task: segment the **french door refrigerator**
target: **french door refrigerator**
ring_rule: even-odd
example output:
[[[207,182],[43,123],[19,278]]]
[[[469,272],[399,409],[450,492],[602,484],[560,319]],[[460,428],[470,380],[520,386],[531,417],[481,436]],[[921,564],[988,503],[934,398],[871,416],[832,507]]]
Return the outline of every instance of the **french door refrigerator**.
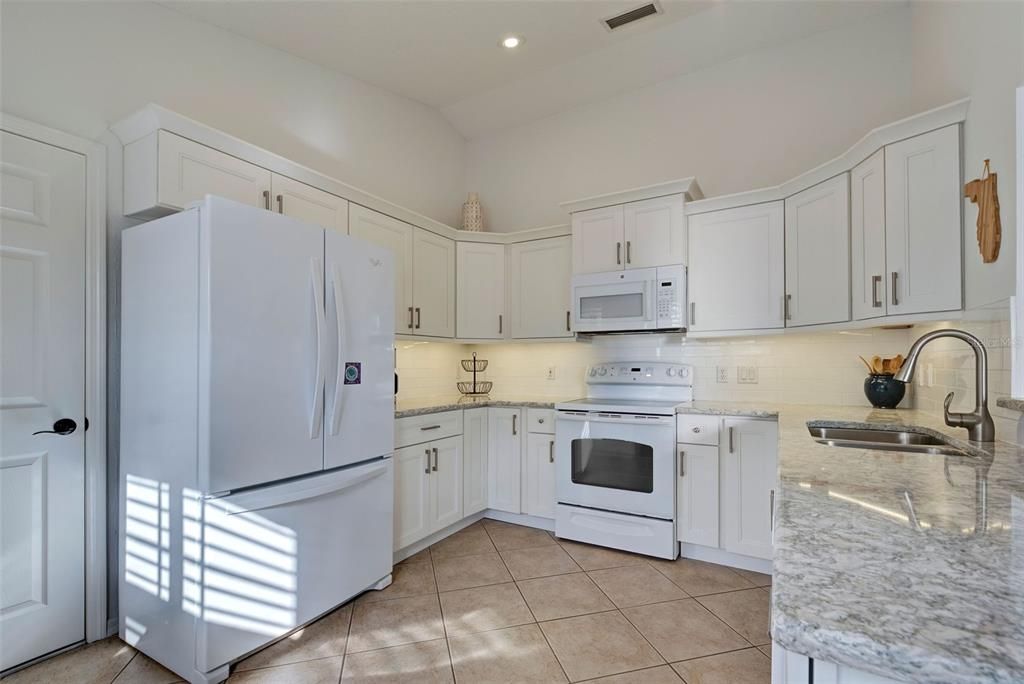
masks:
[[[179,213],[125,230],[122,237],[119,632],[123,639],[192,683],[225,680],[230,664],[369,588],[379,588],[391,582],[393,521],[393,260],[388,250],[274,213],[212,196]]]

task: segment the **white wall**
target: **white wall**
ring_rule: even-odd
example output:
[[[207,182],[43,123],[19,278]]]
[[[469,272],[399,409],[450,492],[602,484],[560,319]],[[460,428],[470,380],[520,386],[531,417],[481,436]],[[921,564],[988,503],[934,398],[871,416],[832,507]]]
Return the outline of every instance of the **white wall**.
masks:
[[[150,2],[5,2],[0,3],[0,81],[2,85],[0,108],[9,113],[94,140],[111,124],[152,101],[445,223],[455,224],[464,200],[464,140],[436,110],[190,18]]]
[[[753,189],[782,182],[843,152],[870,129],[913,113],[909,97],[911,70],[909,40],[910,10],[903,5],[857,24],[778,47],[751,53],[735,60],[499,133],[470,141],[468,148],[467,185],[480,193],[489,230],[504,231],[566,222],[567,217],[558,204],[565,201],[696,174],[707,196]]]
[[[971,103],[964,129],[964,181],[980,177],[984,159],[991,158],[991,169],[997,173],[1003,232],[1000,258],[992,264],[982,263],[975,236],[976,206],[964,200],[964,239],[966,308],[975,308],[1013,295],[1015,285],[1015,203],[1016,199],[1015,146],[1015,89],[1024,83],[1024,2],[919,2],[912,5],[911,39],[912,49],[912,97],[915,110],[923,110],[963,97],[971,97]]]

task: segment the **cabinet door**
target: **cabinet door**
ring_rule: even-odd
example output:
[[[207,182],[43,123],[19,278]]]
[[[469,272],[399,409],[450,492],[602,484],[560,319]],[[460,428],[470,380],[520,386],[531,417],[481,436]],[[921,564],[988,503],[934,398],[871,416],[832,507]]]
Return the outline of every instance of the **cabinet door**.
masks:
[[[499,339],[506,336],[508,322],[505,313],[505,245],[470,242],[459,242],[456,249],[457,279],[457,321],[456,328],[457,336],[464,339]]]
[[[712,331],[783,328],[784,300],[784,211],[782,201],[705,213],[689,217],[689,294],[691,305],[688,328],[692,331]]]
[[[850,320],[850,252],[849,175],[844,173],[836,177],[807,189],[785,200],[785,266],[787,327],[840,322]]]
[[[455,337],[455,242],[451,240],[418,228],[413,231],[413,278],[414,334],[438,337]]]
[[[579,212],[572,214],[573,273],[587,273],[620,270],[624,267],[624,210],[622,205],[608,207]]]
[[[714,547],[719,547],[719,446],[680,444],[678,448],[679,487],[677,498],[680,541]]]
[[[724,421],[725,430],[720,450],[723,461],[721,495],[722,533],[722,548],[731,552],[768,559],[772,558],[772,537],[774,494],[777,472],[778,425],[775,421],[729,418]]]
[[[524,490],[522,494],[523,513],[534,516],[553,519],[555,515],[555,475],[554,448],[555,440],[553,435],[530,433],[527,438],[527,449],[525,460]]]
[[[278,174],[272,174],[272,191],[273,199],[272,210],[304,221],[346,234],[348,233],[348,201],[309,185]]]
[[[395,550],[403,548],[427,536],[432,532],[430,510],[431,505],[429,472],[432,455],[429,443],[399,449],[394,452],[395,479],[394,516],[394,540]]]
[[[885,152],[880,150],[852,170],[850,174],[851,196],[851,281],[852,315],[856,321],[886,315],[887,288],[885,255],[886,233],[885,198]]]
[[[953,125],[885,147],[886,257],[889,290],[887,311],[889,315],[962,309],[962,265],[960,144],[959,125]]]
[[[440,530],[462,519],[463,515],[463,444],[462,435],[432,442],[427,445],[430,449],[433,461],[430,474],[430,509],[431,533]]]
[[[663,265],[686,264],[685,227],[683,213],[683,195],[677,194],[626,204],[624,208],[624,260],[626,268],[644,268]]]
[[[570,298],[572,261],[572,239],[568,236],[531,241],[508,246],[509,308],[509,329],[512,339],[569,337],[573,335],[570,324],[571,308]]]
[[[395,285],[395,334],[413,334],[413,226],[362,206],[350,203],[349,210],[349,227],[350,235],[391,249],[394,257]]]
[[[214,195],[258,207],[268,208],[271,185],[271,172],[265,169],[214,149],[162,130],[158,134],[157,162],[158,166],[158,201],[162,205],[180,209],[208,194]]]
[[[521,409],[505,408],[488,408],[488,507],[495,509],[517,514],[521,512],[520,492],[521,488],[521,459],[523,418]]]
[[[488,477],[487,408],[464,410],[463,459],[463,515],[468,516],[487,508],[488,490]]]

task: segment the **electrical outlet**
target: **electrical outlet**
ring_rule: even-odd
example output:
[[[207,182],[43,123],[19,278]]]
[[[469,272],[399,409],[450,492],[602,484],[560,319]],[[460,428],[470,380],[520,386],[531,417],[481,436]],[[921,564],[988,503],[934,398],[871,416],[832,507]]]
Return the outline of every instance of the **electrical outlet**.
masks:
[[[758,384],[758,368],[755,366],[737,366],[737,383],[742,384]]]
[[[717,366],[716,369],[716,379],[718,383],[729,383],[729,372],[728,367]]]
[[[546,380],[556,380],[556,367],[554,366],[547,367]]]

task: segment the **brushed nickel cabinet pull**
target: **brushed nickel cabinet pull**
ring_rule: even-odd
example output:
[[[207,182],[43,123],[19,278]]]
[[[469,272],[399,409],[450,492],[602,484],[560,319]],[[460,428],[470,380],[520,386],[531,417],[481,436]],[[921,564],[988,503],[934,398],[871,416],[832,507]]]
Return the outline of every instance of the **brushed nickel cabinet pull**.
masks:
[[[262,195],[264,203],[264,209],[269,210],[270,208],[270,190],[263,190]]]
[[[770,492],[770,529],[773,530],[774,528],[774,506],[775,492],[773,488]]]
[[[892,291],[891,300],[893,305],[896,306],[899,304],[898,295],[898,272],[894,270],[891,274]]]
[[[279,193],[276,197],[277,205],[278,209],[278,213],[283,214],[283,195]]]
[[[517,422],[518,414],[513,414],[512,419],[512,432],[513,436],[517,435]]]
[[[414,308],[410,306],[408,309],[409,318],[408,325],[408,329],[413,329],[414,325]]]
[[[682,477],[685,475],[685,451],[680,449],[679,454],[679,476]]]
[[[734,453],[734,429],[730,426],[728,429],[729,453]]]
[[[784,316],[785,320],[792,320],[791,312],[791,308],[792,294],[786,294],[784,300]]]
[[[695,325],[695,302],[690,302],[690,310],[689,325]]]
[[[421,329],[421,311],[420,307],[415,307],[415,329]]]
[[[436,473],[438,470],[438,448],[432,448],[434,458],[432,470]]]
[[[427,460],[426,462],[427,464],[424,471],[428,476],[430,473],[430,455],[431,453],[429,448],[425,449],[425,453]]]
[[[554,442],[553,440],[549,442],[549,463],[554,463]]]
[[[498,318],[498,334],[502,334],[503,332],[503,315],[499,313]]]
[[[621,254],[622,243],[617,241],[616,246],[616,261],[617,265],[622,265]]]
[[[629,264],[631,263],[631,241],[626,240],[626,263]]]
[[[428,426],[422,427],[419,429],[422,431],[429,431],[437,429],[441,427],[440,423],[435,425]]]
[[[871,277],[872,287],[872,308],[882,308],[883,303],[878,294],[878,289],[882,280],[882,275],[874,275]]]
[[[571,315],[571,311],[566,311],[566,330],[567,332],[571,332],[570,320]]]

